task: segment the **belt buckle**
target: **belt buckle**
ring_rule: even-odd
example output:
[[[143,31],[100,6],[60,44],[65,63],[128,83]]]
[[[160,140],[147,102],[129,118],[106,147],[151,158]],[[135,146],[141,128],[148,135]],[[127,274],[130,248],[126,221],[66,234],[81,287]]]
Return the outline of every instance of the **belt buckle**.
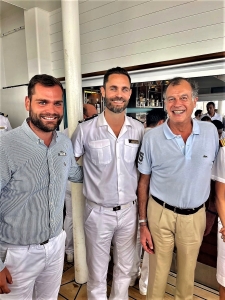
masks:
[[[44,245],[48,243],[49,241],[49,239],[41,243],[40,244],[40,245]]]
[[[121,206],[115,206],[117,207],[113,207],[113,211],[117,211],[121,209]]]
[[[176,208],[175,206],[173,212],[176,213],[177,206]]]

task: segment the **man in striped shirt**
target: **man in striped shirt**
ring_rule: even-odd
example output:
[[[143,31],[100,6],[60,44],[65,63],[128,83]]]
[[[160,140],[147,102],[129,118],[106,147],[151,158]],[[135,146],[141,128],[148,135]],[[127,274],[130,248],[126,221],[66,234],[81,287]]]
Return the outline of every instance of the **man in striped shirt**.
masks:
[[[0,137],[0,269],[0,299],[18,300],[23,299],[57,299],[63,267],[65,246],[65,233],[62,229],[63,223],[63,211],[66,183],[68,179],[74,182],[81,182],[83,178],[82,168],[75,162],[71,141],[63,133],[55,132],[63,117],[63,88],[60,82],[50,75],[35,75],[28,84],[28,95],[25,99],[25,105],[30,117],[19,127]]]

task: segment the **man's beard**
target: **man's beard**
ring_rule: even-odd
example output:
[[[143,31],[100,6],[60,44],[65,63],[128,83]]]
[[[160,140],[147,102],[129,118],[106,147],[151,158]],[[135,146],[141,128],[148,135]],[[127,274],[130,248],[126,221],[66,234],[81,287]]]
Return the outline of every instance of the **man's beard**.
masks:
[[[30,120],[34,126],[35,126],[41,130],[45,132],[51,132],[58,128],[62,120],[63,116],[61,116],[58,114],[45,114],[47,115],[42,114],[38,116],[38,115],[33,113],[31,109],[29,112],[29,116]],[[54,119],[51,125],[50,120],[47,125],[44,124],[41,118],[42,117],[55,117],[58,119]]]
[[[113,112],[118,114],[122,112],[127,108],[129,101],[127,101],[122,98],[116,98],[118,97],[112,98],[106,98],[105,96],[105,104],[107,108],[108,109]],[[118,107],[113,105],[112,102],[117,100],[120,100],[125,101],[123,106],[118,106]]]

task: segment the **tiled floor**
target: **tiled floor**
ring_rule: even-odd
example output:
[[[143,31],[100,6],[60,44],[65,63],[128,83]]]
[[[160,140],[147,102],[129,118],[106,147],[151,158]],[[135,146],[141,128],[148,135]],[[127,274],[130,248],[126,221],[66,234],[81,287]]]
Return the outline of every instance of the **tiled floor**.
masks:
[[[62,282],[58,298],[58,300],[87,300],[86,284],[81,285],[76,283],[74,280],[74,268],[73,264],[68,264],[70,263],[65,262],[64,267],[64,274],[63,272]],[[197,283],[195,283],[194,294],[194,300],[200,299],[213,300],[217,300],[219,299],[217,291],[211,289]],[[174,299],[174,292],[176,280],[176,275],[171,272],[168,278],[168,282],[166,291],[165,300]],[[143,300],[147,297],[139,294],[138,283],[137,281],[135,286],[129,288],[129,300]],[[108,286],[108,296],[110,291],[112,278],[112,264],[110,262],[107,282]]]

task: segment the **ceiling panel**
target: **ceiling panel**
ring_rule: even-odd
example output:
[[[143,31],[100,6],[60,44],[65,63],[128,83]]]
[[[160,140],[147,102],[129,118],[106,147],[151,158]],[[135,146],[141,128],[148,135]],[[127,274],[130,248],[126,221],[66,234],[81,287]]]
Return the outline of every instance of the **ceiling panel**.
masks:
[[[1,11],[4,10],[4,3],[13,5],[21,8],[25,10],[30,9],[36,7],[40,8],[49,12],[50,12],[57,9],[61,7],[61,0],[5,0],[0,2],[2,2],[1,9]],[[2,11],[1,14],[2,16]],[[4,11],[3,12],[4,14]]]

